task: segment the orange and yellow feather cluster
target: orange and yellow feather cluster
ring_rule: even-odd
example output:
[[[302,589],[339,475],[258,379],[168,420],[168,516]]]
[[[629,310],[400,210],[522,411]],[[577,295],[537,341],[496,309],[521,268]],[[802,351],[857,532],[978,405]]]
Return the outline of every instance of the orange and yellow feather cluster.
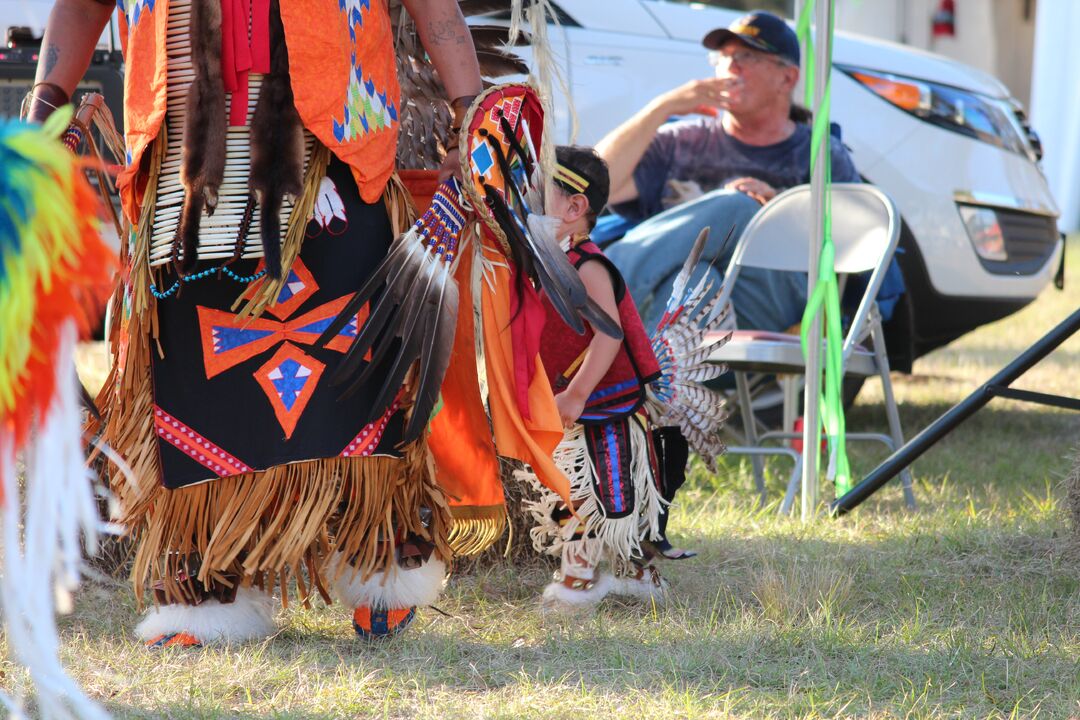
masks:
[[[97,318],[110,290],[116,267],[115,256],[100,236],[99,199],[85,178],[82,164],[58,139],[70,120],[71,112],[59,111],[40,127],[14,121],[0,121],[0,433],[13,435],[16,449],[22,446],[33,423],[43,421],[56,389],[55,358],[64,324],[72,320],[84,338]]]

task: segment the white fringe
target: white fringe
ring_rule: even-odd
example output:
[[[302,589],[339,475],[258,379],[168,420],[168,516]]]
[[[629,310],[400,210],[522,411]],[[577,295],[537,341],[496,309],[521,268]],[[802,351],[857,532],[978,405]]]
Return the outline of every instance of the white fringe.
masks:
[[[234,603],[222,603],[213,598],[195,606],[174,604],[151,608],[135,629],[135,634],[145,642],[164,634],[177,633],[188,633],[205,645],[238,642],[263,638],[272,634],[275,628],[273,616],[275,607],[273,599],[268,593],[255,588],[238,588]]]
[[[364,581],[353,568],[347,568],[338,576],[338,569],[342,563],[347,563],[343,555],[339,552],[327,565],[327,576],[339,578],[332,583],[331,594],[341,603],[351,608],[363,606],[382,609],[400,609],[433,605],[437,600],[445,583],[446,569],[445,563],[433,555],[418,568],[406,570],[396,566],[389,571],[375,573]]]
[[[56,390],[47,415],[34,430],[35,435],[25,452],[26,477],[22,495],[16,479],[15,447],[13,435],[0,426],[0,477],[3,483],[2,567],[0,571],[0,601],[3,605],[8,643],[17,660],[27,668],[37,692],[35,700],[39,716],[46,718],[109,718],[108,714],[83,693],[61,666],[55,611],[70,612],[72,604],[71,593],[79,586],[84,542],[88,552],[96,551],[100,520],[92,488],[94,480],[84,461],[81,428],[81,413],[73,356],[77,333],[71,322],[61,329],[61,338],[55,360]],[[0,695],[14,718],[24,717],[22,703]]]
[[[563,557],[564,563],[583,562],[594,566],[603,559],[626,560],[641,552],[640,544],[641,538],[657,537],[659,515],[665,503],[655,483],[649,459],[649,437],[639,418],[632,417],[630,423],[631,479],[633,483],[635,507],[633,513],[621,518],[608,518],[594,488],[597,475],[586,445],[583,426],[577,425],[567,430],[552,459],[570,480],[570,499],[577,507],[577,518],[571,517],[562,528],[552,518],[553,511],[562,504],[562,499],[542,485],[530,468],[517,471],[514,476],[520,481],[529,483],[538,495],[537,499],[523,501],[523,508],[531,514],[537,525],[530,530],[533,547],[539,551]],[[585,535],[579,540],[574,540],[575,532],[583,526]]]
[[[548,36],[549,21],[561,32],[561,28],[556,10],[551,0],[533,0],[526,5],[522,0],[512,0],[507,42],[512,46],[520,34],[523,23],[528,23],[530,38],[529,44],[532,50],[532,63],[529,80],[537,89],[545,108],[544,131],[544,146],[541,150],[541,162],[545,177],[550,177],[554,169],[555,132],[552,89],[554,80],[567,103],[570,117],[570,142],[574,142],[578,131],[579,122],[566,76],[553,52],[553,48]]]

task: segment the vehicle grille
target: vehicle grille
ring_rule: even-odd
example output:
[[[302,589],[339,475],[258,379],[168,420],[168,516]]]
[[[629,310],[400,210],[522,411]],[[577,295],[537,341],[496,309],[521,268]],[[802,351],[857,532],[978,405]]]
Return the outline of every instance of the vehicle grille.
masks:
[[[0,117],[18,117],[23,99],[32,87],[32,83],[21,80],[0,79]]]
[[[13,117],[19,117],[23,100],[33,85],[32,80],[20,78],[0,78],[0,118]],[[100,83],[84,82],[77,87],[74,100],[76,105],[83,95],[88,92],[103,92]]]
[[[1060,239],[1055,218],[1047,216],[1012,210],[994,209],[1004,240],[1007,259],[1002,261],[980,259],[985,268],[993,274],[1024,275],[1033,274],[1042,268],[1057,246]]]

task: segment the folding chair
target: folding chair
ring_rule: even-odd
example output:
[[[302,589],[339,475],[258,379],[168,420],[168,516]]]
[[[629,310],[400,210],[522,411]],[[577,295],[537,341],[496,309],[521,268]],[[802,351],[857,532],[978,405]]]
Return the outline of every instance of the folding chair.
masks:
[[[848,274],[872,272],[843,342],[843,365],[845,376],[881,377],[889,434],[869,433],[846,433],[847,439],[880,441],[892,450],[904,443],[891,381],[881,320],[875,299],[895,250],[899,235],[898,212],[890,198],[874,186],[862,184],[832,184],[832,240],[836,248],[835,269],[842,283]],[[765,441],[801,438],[788,423],[797,415],[800,396],[795,378],[784,381],[784,428],[778,432],[758,433],[750,396],[748,372],[793,376],[805,376],[805,366],[798,335],[740,328],[709,360],[727,365],[735,373],[737,398],[747,444],[728,448],[730,453],[751,455],[756,485],[764,505],[766,497],[762,456],[781,455],[793,458],[795,464],[780,511],[787,514],[792,508],[801,475],[801,455],[790,448],[764,445]],[[812,209],[809,184],[785,190],[762,208],[745,228],[728,266],[717,306],[722,308],[729,301],[742,269],[748,267],[790,272],[808,272]],[[915,504],[910,474],[906,469],[902,476],[905,501],[912,509]]]

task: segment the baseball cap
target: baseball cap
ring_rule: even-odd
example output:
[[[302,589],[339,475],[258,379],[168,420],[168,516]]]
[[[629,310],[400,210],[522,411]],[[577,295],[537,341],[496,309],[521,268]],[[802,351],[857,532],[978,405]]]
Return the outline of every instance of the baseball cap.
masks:
[[[797,36],[784,20],[770,12],[758,11],[746,15],[736,20],[727,28],[714,29],[704,37],[702,43],[707,49],[716,50],[729,40],[736,39],[753,48],[778,56],[796,66],[800,64],[800,50]]]

